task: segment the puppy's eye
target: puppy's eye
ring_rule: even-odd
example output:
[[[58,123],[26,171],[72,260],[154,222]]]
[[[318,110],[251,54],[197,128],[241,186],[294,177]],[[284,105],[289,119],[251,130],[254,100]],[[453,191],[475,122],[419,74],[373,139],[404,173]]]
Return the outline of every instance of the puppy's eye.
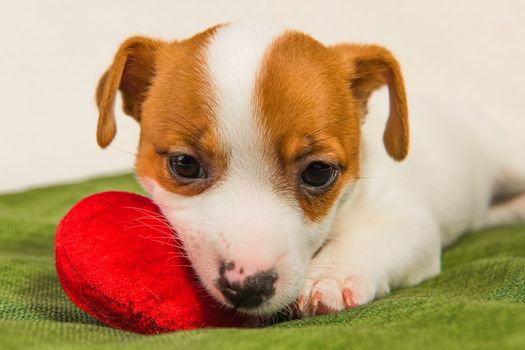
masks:
[[[179,154],[177,155],[170,155],[168,161],[169,169],[172,174],[180,177],[192,179],[205,177],[205,173],[200,164],[195,158],[189,155],[185,154]]]
[[[309,164],[306,169],[302,172],[301,177],[301,181],[306,185],[312,187],[323,187],[327,186],[333,182],[337,175],[337,171],[335,167],[329,164],[317,161],[316,161]]]

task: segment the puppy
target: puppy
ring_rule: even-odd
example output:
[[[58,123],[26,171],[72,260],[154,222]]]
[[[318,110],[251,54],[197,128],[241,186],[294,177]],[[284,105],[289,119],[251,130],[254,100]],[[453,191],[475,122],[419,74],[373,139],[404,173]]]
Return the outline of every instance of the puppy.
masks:
[[[221,303],[252,315],[270,315],[294,303],[301,316],[322,314],[355,307],[387,294],[393,288],[414,285],[440,272],[440,251],[464,232],[494,225],[523,223],[525,219],[525,144],[517,130],[505,129],[485,116],[455,108],[448,112],[429,102],[412,105],[410,155],[409,151],[409,122],[405,89],[399,64],[390,52],[380,46],[344,44],[327,47],[305,34],[268,23],[232,23],[213,27],[186,40],[169,42],[134,36],[120,46],[112,64],[99,81],[97,92],[99,113],[97,136],[99,146],[107,147],[117,133],[113,110],[117,91],[121,91],[124,112],[140,123],[141,129],[136,165],[136,176],[177,232],[202,284]],[[389,110],[368,112],[369,98],[383,85],[388,89]],[[512,196],[512,199],[491,207],[492,199]]]

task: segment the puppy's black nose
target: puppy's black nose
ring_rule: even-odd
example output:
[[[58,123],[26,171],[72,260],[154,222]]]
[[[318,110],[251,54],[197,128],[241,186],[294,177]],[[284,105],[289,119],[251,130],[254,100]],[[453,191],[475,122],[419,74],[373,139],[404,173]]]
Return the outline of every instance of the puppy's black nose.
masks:
[[[217,287],[228,301],[234,306],[240,308],[253,308],[258,306],[271,297],[275,293],[274,284],[277,279],[277,273],[271,269],[271,271],[259,272],[246,277],[240,281],[230,281],[226,276],[226,270],[231,270],[235,266],[231,263],[221,266],[220,271],[220,276],[215,283]]]

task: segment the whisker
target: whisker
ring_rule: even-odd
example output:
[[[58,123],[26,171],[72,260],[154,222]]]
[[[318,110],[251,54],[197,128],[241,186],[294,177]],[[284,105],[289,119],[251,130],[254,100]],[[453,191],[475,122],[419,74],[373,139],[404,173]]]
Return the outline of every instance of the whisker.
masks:
[[[179,133],[193,140],[196,144],[200,145],[202,144],[201,140],[202,136],[202,128],[201,128],[196,125],[189,119],[181,115],[178,115],[174,117],[170,117],[169,120],[179,126],[187,132],[188,133],[184,133],[179,130]],[[180,119],[190,124],[191,128],[181,122]]]
[[[165,232],[156,226],[150,225],[144,222],[140,222],[141,225],[137,225],[129,227],[125,227],[127,228],[122,232],[126,232],[127,230],[140,228],[141,227],[145,227],[150,228],[156,231],[157,232],[162,233],[164,234]],[[167,236],[165,237],[169,237],[171,236]],[[146,238],[145,236],[144,238]]]
[[[110,151],[111,150],[115,150],[122,153],[128,154],[134,156],[137,154],[135,152],[131,152],[120,148],[114,145],[113,145],[109,146]]]
[[[166,223],[168,223],[167,219],[160,213],[147,209],[136,207],[126,207],[124,208],[131,209],[132,209],[144,214],[148,214],[147,215],[146,217],[150,218],[154,218],[162,221]]]
[[[326,124],[323,126],[306,135],[305,138],[310,138],[316,134],[331,126],[346,120],[346,116],[345,118],[341,118]]]
[[[339,136],[335,135],[331,135],[333,136],[329,136],[325,138],[315,140],[315,141],[309,143],[309,146],[315,145],[317,143],[327,140],[334,138],[336,138]]]

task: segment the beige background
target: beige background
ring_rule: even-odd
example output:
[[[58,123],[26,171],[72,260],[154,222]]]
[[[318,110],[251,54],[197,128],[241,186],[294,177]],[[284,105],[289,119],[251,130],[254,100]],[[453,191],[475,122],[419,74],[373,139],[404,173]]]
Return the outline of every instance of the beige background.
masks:
[[[348,41],[373,42],[386,45],[397,55],[404,69],[410,95],[416,93],[448,95],[473,101],[484,111],[506,117],[525,119],[525,0],[484,1],[478,0],[405,1],[281,0],[259,1],[226,0],[222,1],[129,1],[77,1],[39,0],[31,1],[1,0],[0,8],[0,192],[11,191],[31,186],[85,178],[92,175],[132,169],[139,127],[128,117],[118,114],[118,134],[115,142],[106,151],[98,150],[95,140],[96,113],[93,98],[96,81],[110,61],[119,43],[130,35],[143,34],[167,39],[187,37],[216,23],[244,19],[269,19],[309,33],[324,43]]]

